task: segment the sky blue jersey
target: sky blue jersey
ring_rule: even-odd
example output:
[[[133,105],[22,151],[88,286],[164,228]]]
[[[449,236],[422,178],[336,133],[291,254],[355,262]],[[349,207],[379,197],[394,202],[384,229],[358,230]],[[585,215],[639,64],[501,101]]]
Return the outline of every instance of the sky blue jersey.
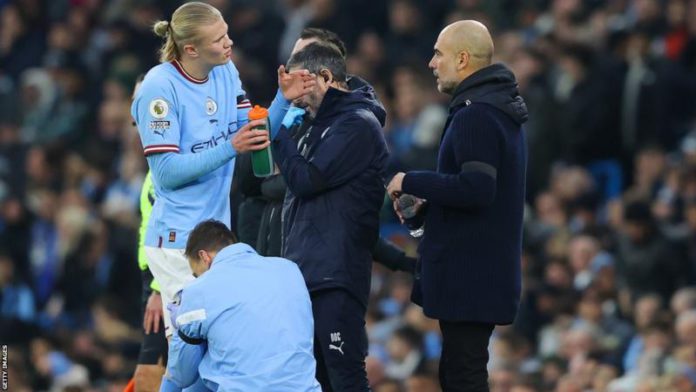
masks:
[[[184,248],[189,233],[197,222],[213,218],[221,221],[230,226],[230,206],[229,195],[236,152],[232,148],[230,140],[239,127],[248,121],[247,116],[251,105],[242,87],[238,72],[231,61],[213,69],[205,80],[198,80],[188,75],[177,60],[153,67],[147,74],[132,104],[132,115],[136,120],[145,155],[153,173],[156,200],[145,236],[145,245],[169,248]],[[179,154],[177,164],[171,164],[164,156]]]
[[[173,335],[170,347],[167,373],[166,377],[180,387],[188,386],[196,379],[197,371],[207,388],[218,391],[319,392],[321,388],[315,378],[316,363],[313,354],[313,319],[310,298],[301,273],[296,264],[283,258],[259,256],[249,245],[239,243],[224,248],[215,256],[210,270],[184,287],[175,321],[179,331]]]

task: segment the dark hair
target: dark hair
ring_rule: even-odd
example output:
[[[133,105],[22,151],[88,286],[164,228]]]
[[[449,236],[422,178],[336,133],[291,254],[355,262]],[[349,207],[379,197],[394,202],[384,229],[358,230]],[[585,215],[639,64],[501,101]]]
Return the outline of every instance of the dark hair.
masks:
[[[561,46],[561,55],[568,57],[572,59],[578,63],[586,70],[590,69],[594,65],[595,59],[595,53],[593,49],[589,46],[584,44],[576,43],[572,43]]]
[[[216,252],[229,245],[238,242],[236,236],[228,229],[226,225],[219,221],[215,220],[208,220],[198,223],[190,234],[186,244],[185,255],[187,258],[197,260],[198,251],[203,250]]]
[[[399,328],[393,332],[393,337],[400,338],[413,348],[421,350],[423,343],[423,336],[419,331],[412,327],[407,325]]]
[[[623,216],[625,221],[635,223],[646,225],[652,225],[654,222],[654,218],[650,206],[647,202],[641,201],[635,201],[628,203],[625,207]]]
[[[320,42],[327,43],[333,45],[337,49],[341,56],[345,58],[347,54],[346,46],[336,33],[326,29],[309,27],[304,29],[303,30],[300,35],[300,39],[308,39],[317,38]]]
[[[339,51],[329,44],[315,42],[308,45],[299,51],[292,55],[288,61],[287,68],[305,68],[311,72],[318,75],[322,69],[328,69],[333,75],[334,79],[338,82],[346,82],[346,65],[345,60],[341,55]]]

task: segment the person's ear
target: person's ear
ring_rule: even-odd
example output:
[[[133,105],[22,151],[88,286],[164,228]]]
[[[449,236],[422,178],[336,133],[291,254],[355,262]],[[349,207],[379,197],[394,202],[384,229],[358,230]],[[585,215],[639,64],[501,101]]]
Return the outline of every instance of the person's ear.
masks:
[[[194,45],[190,44],[186,44],[183,48],[184,53],[191,57],[197,58],[199,55]]]
[[[331,84],[333,81],[333,76],[331,72],[327,69],[322,69],[321,71],[320,69],[319,75],[322,79],[323,78],[325,84]]]
[[[457,68],[458,70],[462,70],[466,68],[467,67],[470,60],[470,56],[469,52],[465,51],[462,51],[458,54],[457,59]]]
[[[208,257],[208,253],[204,250],[199,250],[197,253],[198,257],[198,260],[195,261],[199,262],[206,262]]]

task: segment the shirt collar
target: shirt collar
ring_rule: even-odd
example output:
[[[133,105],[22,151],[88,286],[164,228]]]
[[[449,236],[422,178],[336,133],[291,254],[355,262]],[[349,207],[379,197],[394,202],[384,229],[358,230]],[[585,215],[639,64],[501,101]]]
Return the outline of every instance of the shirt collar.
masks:
[[[171,63],[178,72],[187,80],[193,83],[198,84],[203,84],[208,81],[209,77],[210,76],[207,76],[203,79],[199,79],[194,77],[187,72],[183,67],[179,61],[175,59],[171,61]]]

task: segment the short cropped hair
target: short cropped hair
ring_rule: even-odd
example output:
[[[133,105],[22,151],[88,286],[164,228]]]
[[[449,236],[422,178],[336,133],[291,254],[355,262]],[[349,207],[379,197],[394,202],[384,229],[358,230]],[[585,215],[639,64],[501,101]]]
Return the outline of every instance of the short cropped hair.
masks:
[[[345,43],[341,40],[337,34],[332,31],[326,29],[309,27],[303,30],[300,35],[300,39],[316,39],[334,46],[340,52],[341,56],[345,58],[347,54]]]
[[[291,56],[287,65],[287,69],[298,68],[304,68],[317,75],[323,69],[327,69],[332,73],[335,80],[339,82],[346,82],[346,66],[345,59],[338,50],[331,45],[319,42],[313,42]]]
[[[208,220],[198,223],[190,234],[186,244],[185,255],[188,259],[198,260],[198,251],[203,250],[210,252],[216,252],[230,245],[238,242],[236,237],[232,231],[228,229],[226,225],[219,221],[215,220]]]

